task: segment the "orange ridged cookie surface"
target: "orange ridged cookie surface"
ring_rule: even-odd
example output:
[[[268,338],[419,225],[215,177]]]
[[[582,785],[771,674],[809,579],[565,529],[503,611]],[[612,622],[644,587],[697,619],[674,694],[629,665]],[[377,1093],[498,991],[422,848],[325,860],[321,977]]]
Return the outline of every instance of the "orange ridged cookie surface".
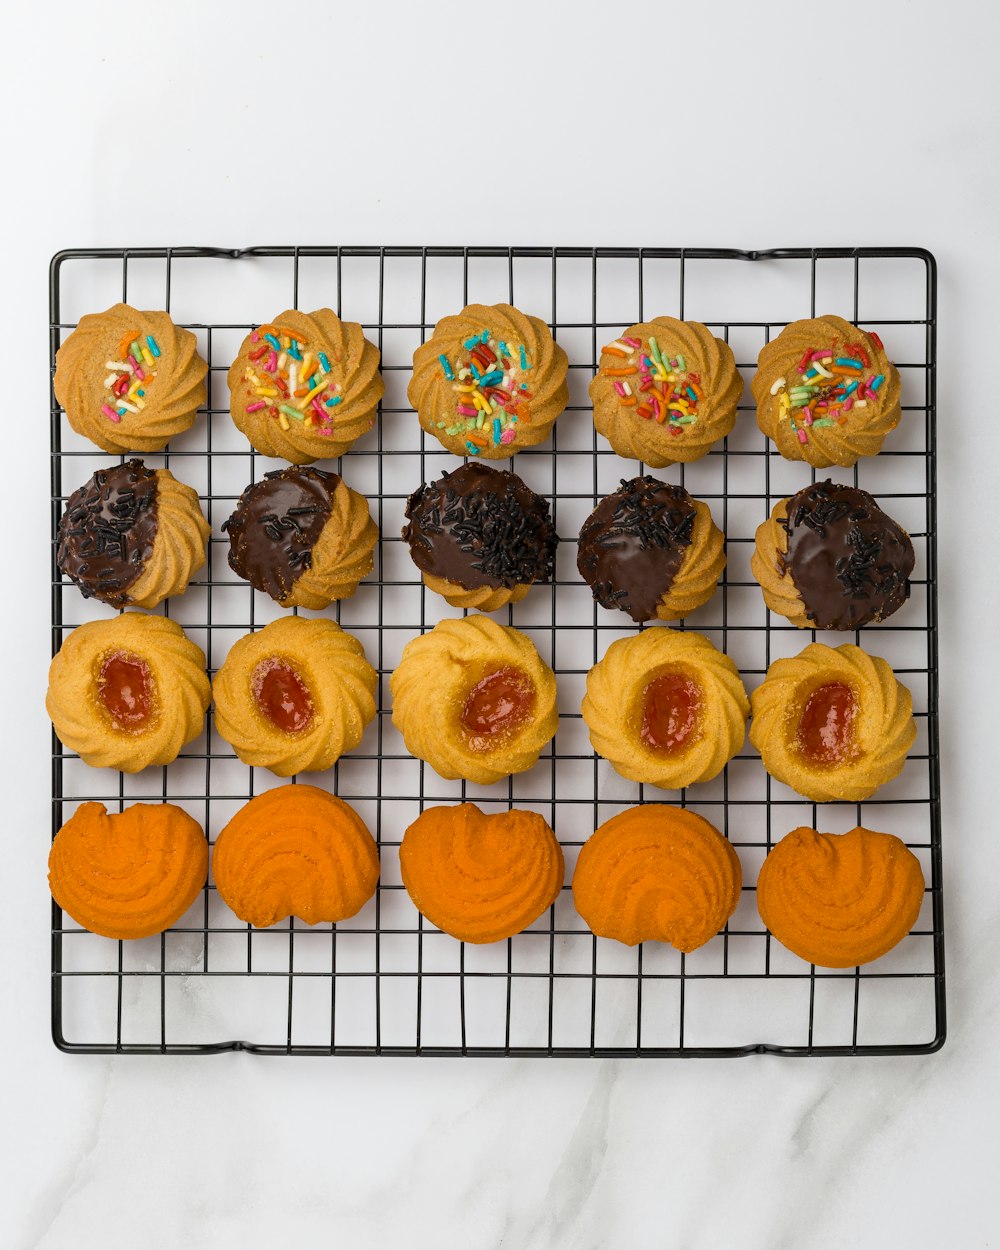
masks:
[[[428,808],[406,831],[399,852],[403,883],[419,911],[441,930],[462,941],[483,944],[509,938],[529,926],[550,907],[558,895],[564,879],[564,862],[561,848],[548,824],[537,813],[520,810],[485,815],[474,803]]]
[[[918,859],[898,837],[858,827],[842,835],[820,833],[809,827],[798,827],[781,840],[766,857],[757,881],[757,904],[762,919],[776,939],[802,959],[822,967],[843,968],[868,963],[887,953],[909,933],[920,911],[926,883]]]
[[[49,855],[49,883],[54,899],[73,920],[94,934],[117,939],[138,939],[161,933],[175,923],[193,903],[207,880],[208,844],[201,826],[181,808],[171,804],[135,804],[120,813],[108,813],[103,802],[85,802],[57,833]]]
[[[628,809],[604,823],[585,844],[579,856],[573,882],[574,904],[593,933],[630,945],[650,940],[666,942],[683,952],[692,952],[720,932],[738,904],[742,881],[740,860],[731,845],[707,820],[688,810],[653,803]]]
[[[213,877],[220,896],[239,919],[258,927],[268,927],[292,915],[310,924],[341,921],[357,913],[374,894],[379,876],[379,857],[376,843],[359,815],[346,802],[316,787],[300,784],[277,787],[250,800],[218,835],[213,856]]]

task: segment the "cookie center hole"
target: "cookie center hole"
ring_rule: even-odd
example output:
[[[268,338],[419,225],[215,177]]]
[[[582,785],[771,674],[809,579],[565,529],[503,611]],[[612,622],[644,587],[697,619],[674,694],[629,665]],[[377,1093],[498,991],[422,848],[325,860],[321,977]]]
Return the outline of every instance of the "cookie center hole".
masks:
[[[458,719],[474,740],[481,740],[485,746],[498,737],[513,732],[529,718],[535,702],[535,690],[524,673],[513,667],[505,667],[484,677],[469,691]]]
[[[645,686],[640,733],[642,741],[654,750],[666,753],[676,752],[684,748],[697,733],[702,705],[702,696],[700,686],[684,673],[664,673]]]
[[[847,683],[833,682],[822,685],[811,693],[804,706],[797,730],[797,740],[800,752],[809,760],[819,765],[832,765],[840,763],[852,753],[854,728],[858,709],[857,695]]]
[[[142,728],[149,720],[152,710],[154,685],[151,674],[147,665],[139,656],[124,652],[115,652],[106,657],[102,664],[98,680],[98,698],[110,716],[115,727],[120,730],[136,731]]]
[[[308,727],[314,716],[313,702],[307,686],[293,667],[277,657],[271,657],[259,663],[253,672],[252,687],[255,701],[262,714],[278,729],[289,734],[299,733]]]

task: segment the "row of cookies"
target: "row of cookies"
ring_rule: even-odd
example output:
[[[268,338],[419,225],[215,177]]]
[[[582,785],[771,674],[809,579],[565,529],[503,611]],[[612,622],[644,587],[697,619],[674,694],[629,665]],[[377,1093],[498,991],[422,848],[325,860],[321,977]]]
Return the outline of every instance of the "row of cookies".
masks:
[[[685,809],[646,803],[626,810],[599,826],[580,851],[571,888],[576,909],[593,934],[631,945],[647,941],[667,942],[686,954],[702,946],[726,926],[739,901],[743,874],[737,850],[704,817]],[[381,872],[378,846],[358,814],[343,800],[310,785],[293,785],[265,791],[242,806],[221,832],[212,852],[213,878],[219,895],[239,920],[263,928],[293,916],[307,924],[337,923],[355,915],[375,893]],[[838,968],[868,963],[889,951],[910,931],[920,911],[925,885],[920,863],[900,838],[859,827],[837,836],[802,827],[791,832],[769,851],[757,879],[756,900],[761,919],[779,941],[810,964]],[[556,901],[566,877],[563,851],[550,826],[537,812],[516,809],[487,815],[472,803],[429,807],[405,830],[398,850],[402,883],[421,914],[442,931],[464,942],[484,944],[512,938],[538,920]],[[100,936],[132,940],[161,933],[182,918],[206,884],[210,849],[202,827],[175,804],[136,804],[112,815],[98,802],[83,803],[59,831],[49,854],[50,887],[57,902],[77,923]]]
[[[543,441],[568,403],[568,358],[543,321],[507,305],[472,305],[438,322],[431,337],[415,350],[408,396],[422,427],[456,455],[503,459]],[[323,308],[310,314],[290,309],[248,334],[228,371],[232,420],[259,452],[300,464],[342,455],[371,427],[384,392],[378,348],[364,337],[362,327]],[[900,418],[900,378],[878,335],[829,315],[793,322],[762,349],[752,385],[759,425],[784,457],[820,467],[849,466],[877,452]],[[590,391],[595,425],[618,454],[656,467],[698,459],[732,430],[743,385],[731,348],[700,323],[660,317],[631,326],[603,347]],[[207,364],[197,354],[195,337],[163,312],[141,311],[121,303],[103,313],[86,315],[57,352],[54,391],[74,430],[109,452],[153,452],[191,426],[205,401]]]
[[[615,641],[588,673],[582,711],[594,749],[627,779],[674,790],[715,778],[742,747],[751,710],[750,738],[770,774],[812,800],[863,800],[900,772],[916,735],[911,696],[885,661],[850,643],[836,648],[812,642],[798,656],[776,660],[749,699],[735,663],[700,633],[659,628]],[[236,641],[210,686],[203,653],[170,618],[131,613],[79,626],[69,634],[51,664],[46,705],[60,741],[92,766],[134,771],[171,762],[202,730],[205,713],[214,698],[216,729],[243,762],[283,776],[326,769],[356,747],[377,709],[378,676],[357,639],[330,620],[284,617]],[[525,633],[483,615],[444,620],[406,645],[390,680],[392,718],[410,754],[430,764],[440,776],[487,785],[532,768],[558,728],[556,677]]]
[[[910,539],[866,491],[828,481],[813,484],[779,502],[757,532],[752,567],[768,606],[800,627],[850,629],[886,619],[906,601],[915,557]],[[473,461],[421,487],[409,497],[402,536],[426,586],[453,606],[489,612],[522,599],[533,584],[552,581],[557,540],[547,501],[513,473]],[[101,469],[70,495],[58,529],[57,566],[84,593],[112,605],[151,608],[186,589],[192,576],[204,566],[209,527],[195,492],[166,469],[150,469],[137,459]],[[365,498],[336,475],[313,467],[295,466],[272,472],[246,488],[223,528],[230,540],[229,564],[236,573],[282,606],[321,609],[353,594],[372,568],[378,533]],[[626,481],[597,505],[580,530],[576,565],[601,606],[626,612],[634,621],[682,619],[711,598],[726,562],[723,536],[707,505],[680,488],[648,475]]]

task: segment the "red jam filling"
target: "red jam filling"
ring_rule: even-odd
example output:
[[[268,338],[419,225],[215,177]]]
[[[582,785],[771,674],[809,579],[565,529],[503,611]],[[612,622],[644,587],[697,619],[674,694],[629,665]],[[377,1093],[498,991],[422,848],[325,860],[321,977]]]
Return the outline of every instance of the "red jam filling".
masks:
[[[119,730],[136,731],[142,728],[148,720],[152,711],[154,692],[153,680],[147,665],[137,655],[121,652],[117,652],[108,656],[102,664],[98,680],[98,699],[110,715],[114,725]]]
[[[298,733],[308,727],[314,716],[313,703],[308,688],[294,669],[283,661],[273,657],[258,664],[254,672],[252,685],[255,701],[262,714],[278,729],[285,733],[292,734]]]
[[[701,691],[697,683],[681,673],[666,673],[656,678],[646,686],[643,692],[643,703],[640,733],[642,741],[654,750],[666,753],[676,752],[684,748],[698,732],[701,708]]]
[[[513,667],[505,667],[482,678],[468,693],[459,716],[460,723],[472,737],[486,745],[498,737],[513,732],[529,718],[535,702],[535,690],[525,674]]]
[[[853,747],[853,733],[858,707],[857,695],[850,686],[841,682],[831,682],[815,689],[806,702],[798,724],[797,739],[799,750],[808,760],[817,765],[837,765],[851,755]]]

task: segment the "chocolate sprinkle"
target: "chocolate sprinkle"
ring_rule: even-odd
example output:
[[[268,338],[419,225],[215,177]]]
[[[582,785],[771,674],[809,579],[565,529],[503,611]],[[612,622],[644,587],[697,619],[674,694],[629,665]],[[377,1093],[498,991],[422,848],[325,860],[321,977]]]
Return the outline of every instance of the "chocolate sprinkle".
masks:
[[[787,500],[787,519],[780,522],[788,534],[787,554],[777,556],[778,573],[791,577],[803,602],[805,613],[818,629],[849,630],[886,619],[907,600],[910,590],[909,577],[914,565],[914,551],[907,533],[882,511],[872,496],[862,489],[836,484],[828,479],[805,488]]]
[[[267,473],[261,481],[250,485],[243,492],[235,510],[222,527],[230,536],[229,563],[232,569],[254,587],[280,603],[289,596],[296,581],[312,564],[312,552],[332,511],[332,498],[340,480],[339,475],[310,467],[293,466]]]
[[[551,521],[548,501],[533,492],[516,474],[473,462],[430,483],[425,483],[409,497],[405,514],[409,521],[402,531],[403,540],[409,545],[412,559],[422,572],[452,582],[467,590],[484,587],[511,589],[518,585],[550,581],[554,573],[555,552],[558,539]]]
[[[138,579],[152,551],[158,529],[156,471],[146,468],[142,460],[134,459],[100,471],[71,495],[59,525],[57,540],[57,564],[62,573],[75,583],[85,597],[94,597],[115,607],[124,607],[132,601],[128,590]]]
[[[581,575],[592,588],[594,597],[603,607],[625,611],[637,622],[655,619],[660,602],[670,588],[691,543],[696,512],[692,498],[682,487],[670,485],[651,475],[621,481],[620,488],[600,502],[580,530],[577,564]]]

